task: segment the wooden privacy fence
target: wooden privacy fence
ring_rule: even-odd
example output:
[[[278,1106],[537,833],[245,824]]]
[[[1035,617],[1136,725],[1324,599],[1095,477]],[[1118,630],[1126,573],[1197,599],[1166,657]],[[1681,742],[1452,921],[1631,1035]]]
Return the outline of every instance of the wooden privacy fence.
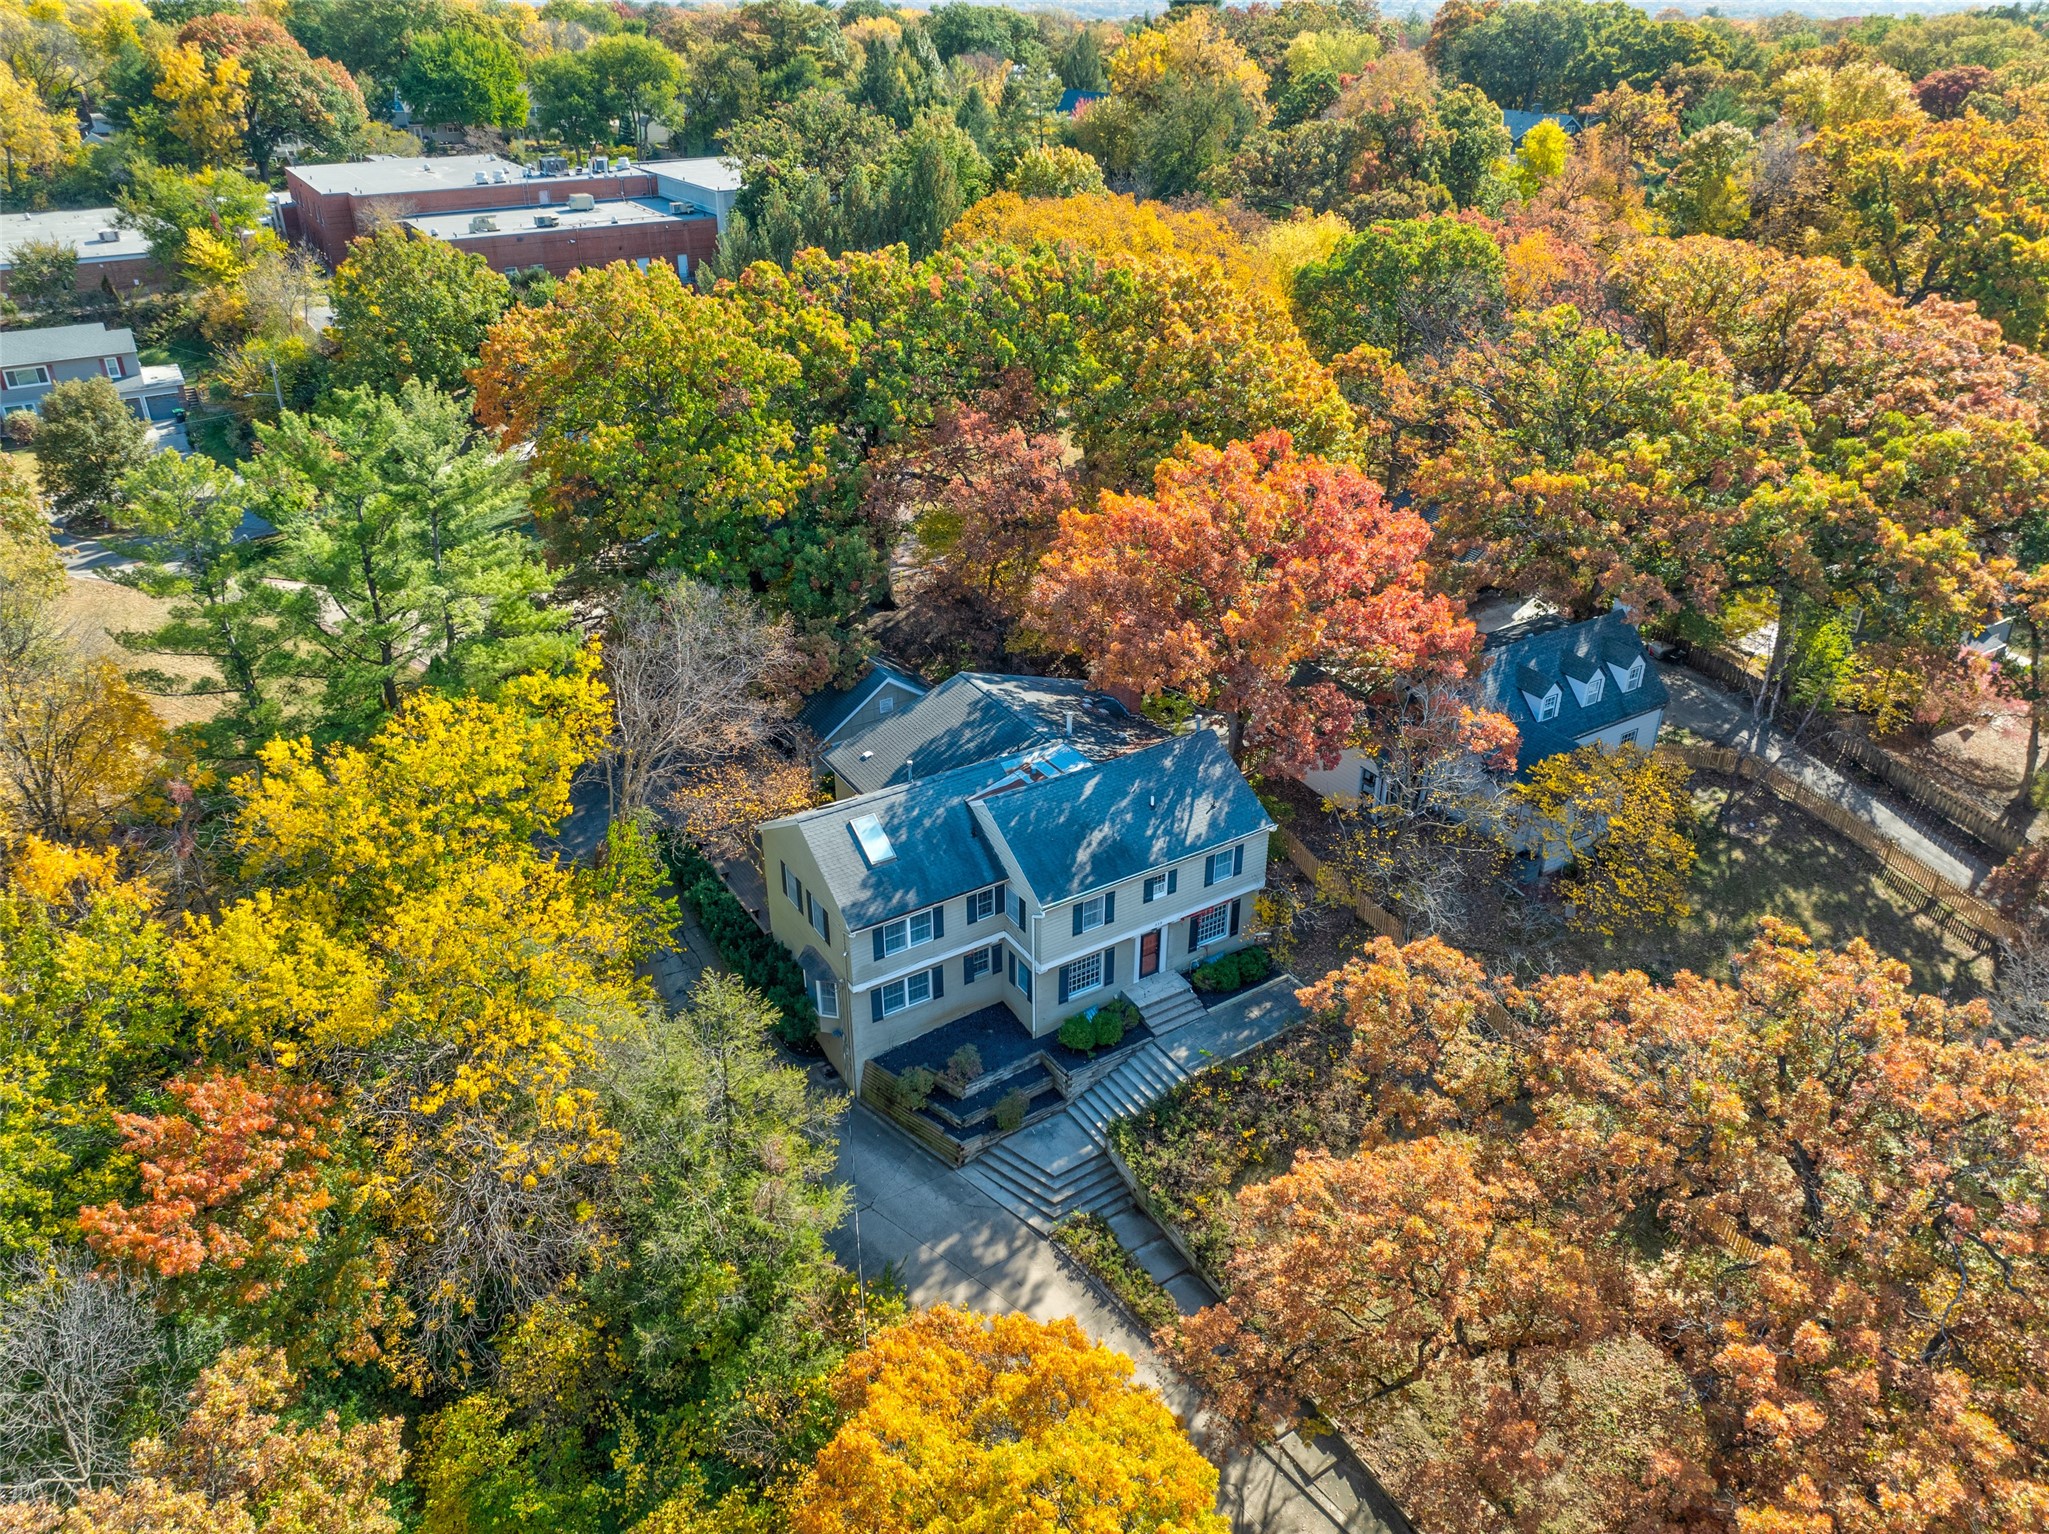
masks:
[[[1756,781],[1879,858],[1884,881],[1925,906],[1936,908],[1929,913],[1938,926],[1967,938],[1975,936],[2006,942],[2017,936],[2017,928],[1988,903],[1925,865],[1873,826],[1764,759],[1729,747],[1669,745],[1659,745],[1658,751],[1678,758],[1691,768]]]
[[[1320,889],[1332,882],[1348,891],[1358,917],[1379,934],[1390,938],[1398,944],[1406,942],[1406,926],[1400,919],[1357,891],[1335,870],[1326,870],[1326,865],[1293,833],[1283,828],[1277,832],[1290,861]]]

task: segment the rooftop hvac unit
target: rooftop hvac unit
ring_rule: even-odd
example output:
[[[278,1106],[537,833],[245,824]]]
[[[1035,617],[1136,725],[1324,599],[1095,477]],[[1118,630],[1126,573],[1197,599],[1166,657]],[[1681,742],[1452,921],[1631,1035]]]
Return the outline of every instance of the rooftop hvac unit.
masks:
[[[118,243],[121,237],[119,229],[103,229],[97,232],[96,239],[98,243]]]
[[[540,157],[539,169],[543,175],[562,175],[569,169],[566,157],[554,155]]]
[[[571,194],[567,206],[570,211],[588,212],[594,210],[595,200],[591,193],[580,193]]]
[[[471,218],[469,225],[469,233],[474,234],[493,232],[498,231],[498,223],[494,217],[487,215],[478,215]]]
[[[593,174],[603,174],[608,172],[610,165],[608,157],[602,156],[593,156],[590,162],[590,169]]]
[[[537,214],[534,219],[534,227],[538,228],[547,229],[558,227],[560,222],[559,216],[554,214]]]
[[[679,217],[688,217],[703,216],[704,210],[692,201],[672,201],[669,205],[669,211],[672,216]]]
[[[489,175],[484,171],[480,170],[474,173],[474,183],[478,185],[485,185],[489,184]]]
[[[493,172],[491,178],[494,184],[504,184],[507,180],[507,173],[501,169]]]

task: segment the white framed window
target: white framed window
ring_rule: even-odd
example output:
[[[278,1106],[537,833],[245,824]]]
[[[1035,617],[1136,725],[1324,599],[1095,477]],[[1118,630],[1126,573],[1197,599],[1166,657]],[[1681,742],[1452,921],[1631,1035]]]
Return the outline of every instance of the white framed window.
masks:
[[[931,975],[929,971],[919,971],[900,980],[889,982],[881,988],[882,1014],[888,1016],[930,1000],[932,993]]]
[[[1236,875],[1242,869],[1242,847],[1234,847],[1209,855],[1205,867],[1205,886],[1213,885]]]
[[[894,712],[896,701],[893,693],[885,691],[878,700],[877,710],[879,714],[887,715]]]
[[[50,373],[46,367],[38,366],[8,369],[4,373],[5,385],[10,388],[25,387],[50,383]]]
[[[1622,673],[1619,685],[1622,691],[1634,691],[1641,685],[1644,673],[1644,663],[1640,654],[1631,663],[1626,671]]]
[[[1063,968],[1063,988],[1066,996],[1070,998],[1101,988],[1104,983],[1103,968],[1103,954],[1099,952],[1072,962]]]
[[[1107,903],[1105,897],[1097,896],[1079,902],[1076,931],[1085,932],[1104,926],[1107,921]]]
[[[930,941],[934,935],[934,912],[928,909],[890,923],[880,929],[882,954],[886,957]]]
[[[103,371],[111,379],[121,379],[126,376],[123,359],[119,356],[102,358]]]
[[[837,982],[832,980],[818,980],[813,984],[813,996],[815,1008],[821,1019],[836,1019],[839,1015],[839,988]]]
[[[1583,706],[1591,705],[1600,701],[1603,695],[1605,678],[1597,670],[1587,682],[1582,702]]]
[[[971,950],[963,959],[963,983],[971,983],[982,976],[991,972],[999,950],[994,947]]]
[[[819,901],[807,893],[805,902],[811,925],[828,944],[831,940],[830,920],[827,908]]]
[[[1144,881],[1142,897],[1143,903],[1150,903],[1160,899],[1174,892],[1176,884],[1175,871],[1171,870],[1167,873],[1151,876]]]
[[[1624,747],[1630,747],[1638,745],[1639,729],[1633,728],[1621,735],[1619,746]]]
[[[1026,1000],[1030,1000],[1033,994],[1032,973],[1028,965],[1020,960],[1016,952],[1010,952],[1009,957],[1009,975],[1011,983],[1023,996]]]
[[[1196,919],[1196,946],[1205,946],[1228,935],[1231,905],[1225,903],[1200,914]]]
[[[782,888],[785,898],[801,911],[804,909],[804,893],[800,881],[791,873],[786,864],[780,864]]]
[[[967,900],[967,921],[971,923],[993,917],[996,911],[998,892],[997,886],[971,894]]]
[[[1547,721],[1557,717],[1562,701],[1560,691],[1555,687],[1537,701],[1535,716],[1540,721]]]

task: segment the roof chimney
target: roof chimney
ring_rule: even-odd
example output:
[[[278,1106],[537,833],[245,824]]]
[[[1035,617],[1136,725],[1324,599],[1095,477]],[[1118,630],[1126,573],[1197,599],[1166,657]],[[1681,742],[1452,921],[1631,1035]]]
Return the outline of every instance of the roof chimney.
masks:
[[[1064,713],[1064,734],[1068,737],[1072,737],[1074,730],[1075,712],[1071,709],[1066,709]]]

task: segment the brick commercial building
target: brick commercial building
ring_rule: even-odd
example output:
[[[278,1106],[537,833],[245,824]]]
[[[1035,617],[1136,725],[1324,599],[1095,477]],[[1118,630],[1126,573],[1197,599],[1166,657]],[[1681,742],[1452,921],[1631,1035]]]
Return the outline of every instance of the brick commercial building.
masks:
[[[0,214],[0,289],[7,286],[16,250],[33,243],[68,245],[78,256],[75,285],[79,292],[108,290],[119,294],[154,285],[160,275],[150,255],[148,244],[139,231],[120,226],[115,208],[100,208]]]
[[[710,167],[700,186],[665,162],[662,175],[630,164],[580,171],[552,166],[537,170],[490,154],[423,159],[392,158],[292,167],[287,172],[288,199],[276,209],[280,232],[315,249],[332,268],[345,258],[349,241],[384,224],[402,222],[416,233],[475,251],[500,270],[540,265],[561,276],[578,266],[618,261],[671,262],[686,277],[715,253],[718,232],[737,182],[717,161],[687,162]]]

